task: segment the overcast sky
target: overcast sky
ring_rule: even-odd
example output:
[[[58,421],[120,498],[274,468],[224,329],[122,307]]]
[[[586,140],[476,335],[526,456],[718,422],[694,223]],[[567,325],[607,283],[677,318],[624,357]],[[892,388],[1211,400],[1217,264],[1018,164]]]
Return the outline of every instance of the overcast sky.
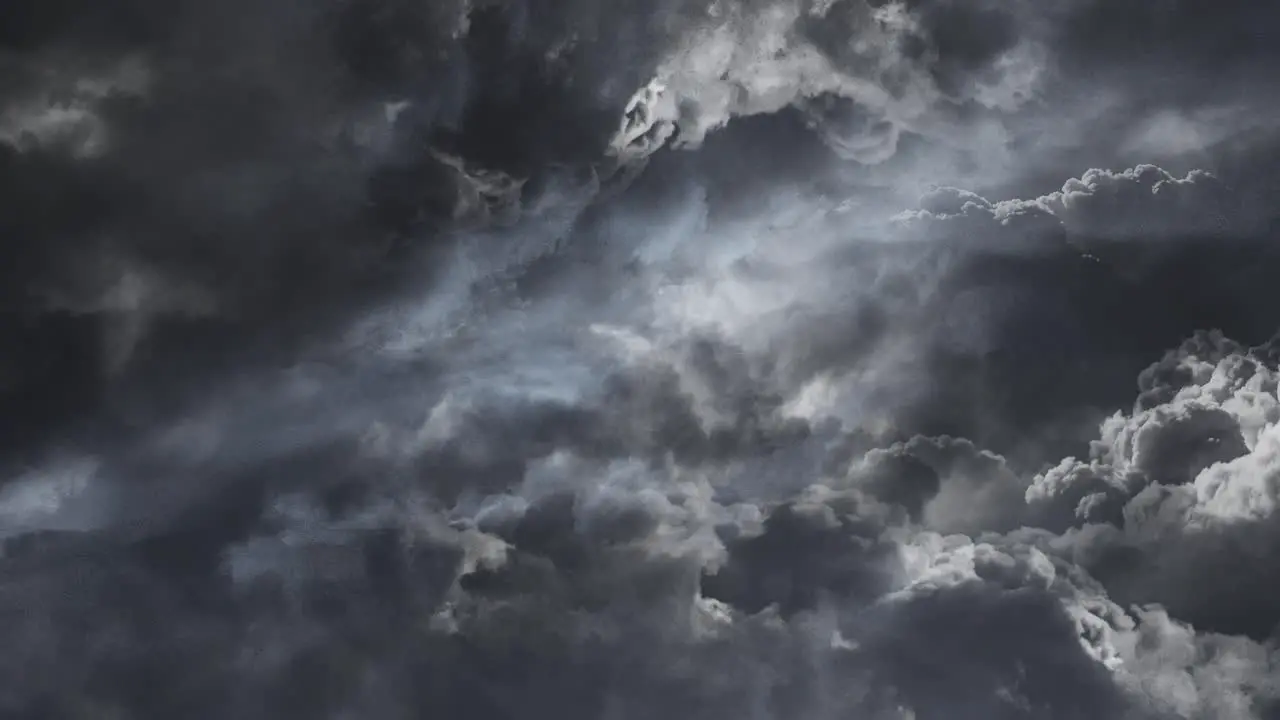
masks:
[[[1265,2],[948,0],[6,0],[0,11],[0,717],[20,719],[365,720],[729,720],[1280,719],[1280,209],[1280,10]]]

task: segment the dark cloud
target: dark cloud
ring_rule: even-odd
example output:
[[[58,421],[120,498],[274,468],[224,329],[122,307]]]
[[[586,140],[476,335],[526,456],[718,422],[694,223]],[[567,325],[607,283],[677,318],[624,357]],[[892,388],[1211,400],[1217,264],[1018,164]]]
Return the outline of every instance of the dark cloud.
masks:
[[[376,440],[349,481],[332,482],[334,457],[275,465],[238,533],[217,503],[201,502],[199,517],[213,516],[215,562],[200,567],[176,549],[201,542],[198,517],[183,517],[141,544],[116,531],[86,535],[56,529],[10,537],[5,548],[6,599],[21,617],[9,655],[24,680],[3,696],[15,713],[117,712],[141,718],[183,711],[200,716],[272,716],[341,711],[407,715],[428,704],[503,718],[529,707],[581,716],[666,712],[697,718],[732,712],[858,712],[875,717],[1070,717],[1101,714],[1142,717],[1251,716],[1251,703],[1269,696],[1270,650],[1248,640],[1196,633],[1186,625],[1233,632],[1196,607],[1268,616],[1246,588],[1225,578],[1264,577],[1245,558],[1264,563],[1269,507],[1248,491],[1266,460],[1276,405],[1274,372],[1235,349],[1213,362],[1195,355],[1200,342],[1163,362],[1189,368],[1175,397],[1105,424],[1091,469],[1022,480],[999,456],[954,438],[918,438],[848,459],[843,442],[831,444],[831,469],[849,468],[778,504],[737,500],[712,465],[625,459],[636,450],[606,445],[619,459],[585,457],[566,450],[524,461],[501,490],[474,486],[479,504],[442,505],[432,474],[402,485]],[[1147,433],[1219,435],[1215,425],[1150,424],[1186,403],[1209,403],[1237,421],[1248,454],[1201,469],[1190,486],[1159,476],[1119,424]],[[5,487],[4,515],[53,528],[108,506],[74,504],[108,468],[84,463],[29,476]],[[1125,505],[1121,515],[1084,512],[1064,525],[1045,503],[1101,493]],[[537,436],[537,422],[502,428],[455,425],[430,431],[462,438]],[[1223,576],[1209,605],[1191,605],[1207,572]],[[1126,610],[1107,597],[1160,604],[1168,609]],[[445,446],[416,449],[430,458]],[[87,649],[66,657],[74,641]]]
[[[339,0],[323,3],[10,2],[0,12],[0,341],[0,715],[25,718],[413,718],[428,712],[480,718],[1152,718],[1271,719],[1280,705],[1274,571],[1279,555],[1277,315],[1270,11],[1259,4],[1008,5],[980,0],[592,2]]]

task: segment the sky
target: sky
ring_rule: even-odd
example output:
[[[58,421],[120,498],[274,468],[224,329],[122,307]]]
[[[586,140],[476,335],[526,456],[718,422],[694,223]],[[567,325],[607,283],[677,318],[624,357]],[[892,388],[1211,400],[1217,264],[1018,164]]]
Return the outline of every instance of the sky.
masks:
[[[1280,299],[1279,9],[1262,2],[945,0],[7,0],[0,10],[0,718],[29,719],[670,720],[1280,720]]]

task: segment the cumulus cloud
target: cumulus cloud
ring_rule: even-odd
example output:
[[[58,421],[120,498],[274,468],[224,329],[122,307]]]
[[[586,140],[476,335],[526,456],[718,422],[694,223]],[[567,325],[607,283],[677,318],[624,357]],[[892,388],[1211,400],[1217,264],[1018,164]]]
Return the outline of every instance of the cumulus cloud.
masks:
[[[1247,349],[1224,344],[1221,337],[1208,336],[1191,342],[1148,371],[1145,399],[1132,414],[1118,414],[1104,423],[1090,461],[1068,460],[1035,479],[1026,498],[1062,520],[1073,502],[1077,529],[1066,543],[1123,602],[1160,602],[1176,617],[1206,629],[1267,637],[1279,620],[1258,597],[1268,592],[1252,580],[1260,571],[1242,568],[1269,563],[1274,546],[1270,481],[1271,430],[1277,421],[1274,370]]]

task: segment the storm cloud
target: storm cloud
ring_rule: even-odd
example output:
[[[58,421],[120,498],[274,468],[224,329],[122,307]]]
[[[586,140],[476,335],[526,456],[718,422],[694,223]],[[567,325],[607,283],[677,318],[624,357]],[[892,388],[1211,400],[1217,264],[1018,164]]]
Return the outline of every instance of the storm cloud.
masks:
[[[1280,558],[1280,308],[1276,301],[1275,12],[1258,3],[1033,3],[978,0],[673,0],[651,3],[513,1],[16,2],[0,10],[0,623],[0,716],[20,718],[592,718],[1076,718],[1272,720],[1280,716],[1280,620],[1272,578]]]

